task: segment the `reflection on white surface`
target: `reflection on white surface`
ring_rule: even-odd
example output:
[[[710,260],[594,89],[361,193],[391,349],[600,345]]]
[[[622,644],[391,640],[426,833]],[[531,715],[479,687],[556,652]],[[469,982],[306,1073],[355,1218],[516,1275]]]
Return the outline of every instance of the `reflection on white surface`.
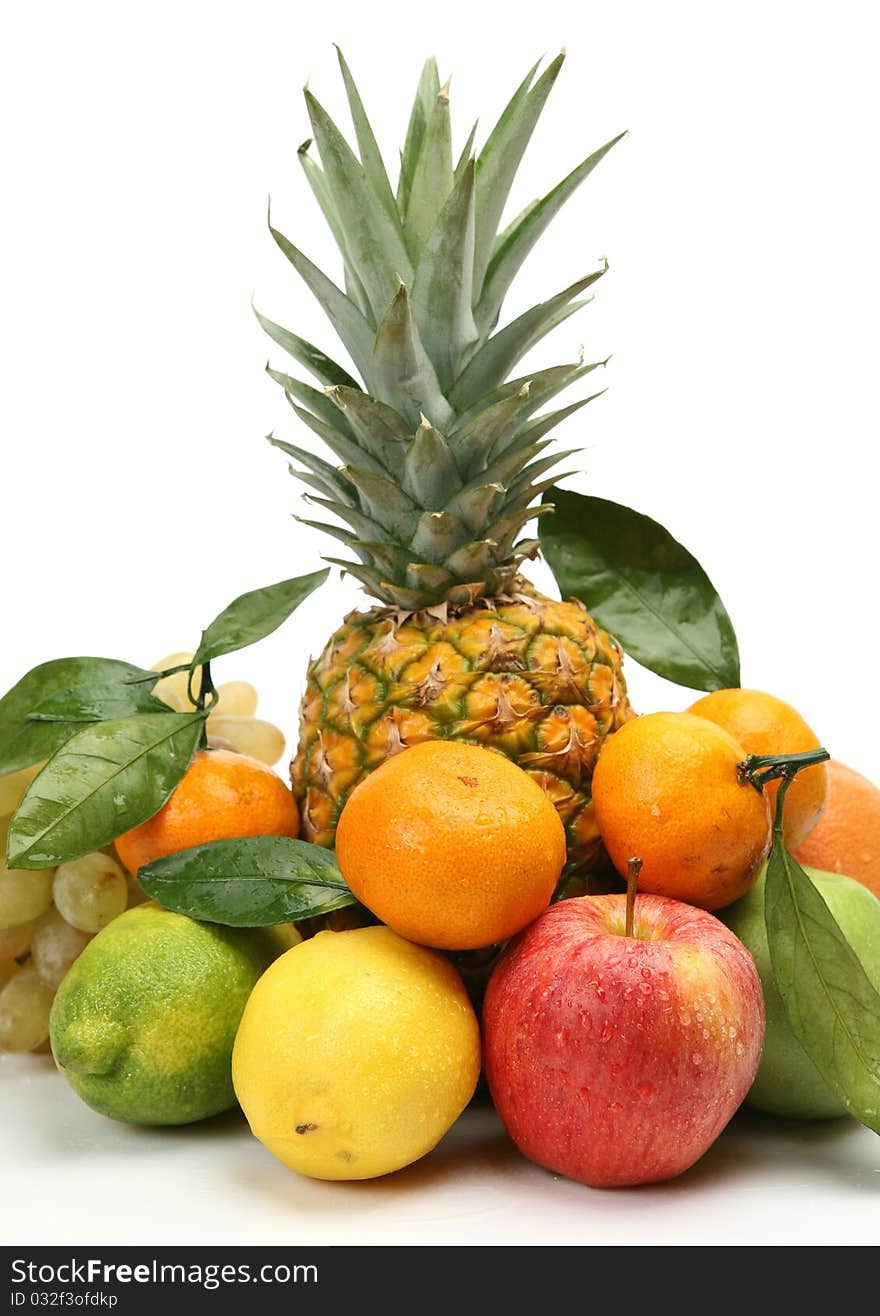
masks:
[[[0,1236],[5,1244],[176,1244],[568,1244],[872,1244],[880,1237],[880,1140],[850,1120],[811,1124],[779,1121],[743,1110],[705,1157],[685,1175],[669,1183],[637,1189],[594,1191],[528,1164],[512,1146],[490,1106],[471,1108],[432,1154],[396,1175],[360,1183],[324,1183],[299,1177],[278,1163],[253,1137],[238,1113],[179,1129],[141,1129],[115,1123],[92,1112],[75,1097],[45,1057],[0,1058],[0,1162],[5,1190],[0,1201]]]

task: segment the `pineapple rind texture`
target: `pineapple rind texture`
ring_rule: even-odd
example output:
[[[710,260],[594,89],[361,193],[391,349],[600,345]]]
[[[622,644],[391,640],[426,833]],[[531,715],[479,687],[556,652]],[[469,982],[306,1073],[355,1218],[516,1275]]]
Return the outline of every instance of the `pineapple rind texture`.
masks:
[[[589,791],[592,772],[604,739],[632,716],[621,667],[621,651],[616,641],[600,629],[578,601],[558,602],[544,597],[519,577],[507,596],[462,607],[443,606],[411,615],[382,607],[350,614],[310,666],[300,713],[300,741],[290,772],[302,817],[302,838],[332,847],[338,816],[355,785],[390,756],[422,741],[446,737],[503,752],[536,779],[556,806],[567,831],[570,872],[591,870],[602,854]]]

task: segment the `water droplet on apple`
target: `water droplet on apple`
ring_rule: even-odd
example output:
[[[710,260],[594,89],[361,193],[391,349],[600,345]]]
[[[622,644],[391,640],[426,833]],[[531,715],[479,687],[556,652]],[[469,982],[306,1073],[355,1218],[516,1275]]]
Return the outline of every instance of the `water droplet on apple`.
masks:
[[[648,967],[643,967],[641,970],[641,977],[646,980],[651,979],[653,975],[653,971]]]
[[[686,1027],[690,1025],[691,1021],[691,1016],[685,1012],[681,1012],[679,1016],[679,1021],[682,1027]]]
[[[733,1040],[737,1037],[737,1029],[735,1026],[731,1025],[728,1030],[730,1039]]]
[[[600,1038],[601,1042],[605,1043],[611,1040],[614,1034],[614,1026],[609,1022],[605,1022]]]
[[[592,1019],[589,1013],[582,1009],[579,1013],[579,1022],[582,1028],[587,1032],[591,1031],[592,1027]]]
[[[651,994],[653,990],[652,985],[646,982],[640,983],[640,991],[643,996],[647,996]]]
[[[698,1052],[694,1052],[691,1057],[692,1061],[694,1065],[698,1066],[703,1063],[703,1058],[702,1054]]]
[[[744,1054],[744,1045],[740,1042],[736,1042],[736,1053],[739,1058]]]
[[[704,1039],[708,1039],[710,1037],[710,1033],[707,1028],[703,1028],[702,1033]]]

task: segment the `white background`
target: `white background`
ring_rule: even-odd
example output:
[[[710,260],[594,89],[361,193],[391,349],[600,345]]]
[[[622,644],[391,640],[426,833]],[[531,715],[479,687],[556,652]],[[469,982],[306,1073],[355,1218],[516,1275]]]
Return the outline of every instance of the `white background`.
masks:
[[[510,4],[325,3],[312,14],[300,3],[253,0],[245,6],[158,0],[149,5],[32,3],[7,13],[0,42],[0,117],[4,125],[0,258],[3,624],[0,689],[46,658],[88,652],[146,663],[195,641],[203,624],[240,591],[318,567],[323,545],[290,518],[300,494],[264,433],[304,438],[262,365],[283,360],[252,319],[249,302],[340,356],[328,325],[265,231],[267,194],[277,224],[332,273],[336,258],[294,157],[309,128],[299,92],[304,80],[341,122],[345,112],[331,40],[343,45],[390,161],[401,141],[420,62],[433,51],[451,83],[458,144],[478,112],[485,133],[530,62],[565,45],[566,62],[510,203],[516,210],[623,127],[631,132],[573,199],[530,259],[508,303],[510,316],[610,258],[594,304],[540,348],[539,364],[613,352],[605,395],[563,431],[586,448],[576,487],[631,504],[660,520],[699,557],[726,601],[740,637],[744,681],[794,702],[836,756],[880,778],[875,668],[880,631],[877,606],[878,256],[876,10],[871,3],[569,3],[547,0],[519,16]],[[781,1194],[812,1190],[825,1236],[834,1218],[843,1232],[877,1205],[875,1140],[826,1131],[818,1138],[764,1137]],[[306,659],[359,594],[338,579],[260,648],[217,665],[220,678],[249,674],[261,687],[263,711],[292,733]],[[18,1138],[14,1120],[32,1122],[19,1147],[22,1192],[38,1212],[59,1171],[41,1151],[46,1106],[29,1103],[16,1063],[0,1061],[1,1137]],[[636,708],[685,707],[694,696],[628,664]],[[186,1185],[185,1160],[223,1155],[214,1135],[175,1136],[175,1179]],[[138,1191],[127,1173],[122,1131],[106,1131],[118,1208]],[[294,1193],[276,1201],[268,1192],[257,1209],[303,1236]],[[670,1242],[687,1196],[685,1181],[662,1197]],[[542,1177],[542,1210],[570,1212],[582,1195],[548,1193]],[[752,1180],[731,1174],[731,1197],[718,1196],[719,1239],[739,1184],[748,1196]],[[448,1240],[456,1236],[454,1193],[436,1198]],[[235,1183],[230,1181],[228,1241],[235,1239]],[[386,1228],[406,1217],[407,1182]],[[100,1121],[88,1164],[101,1162]],[[491,1198],[495,1167],[481,1163]]]

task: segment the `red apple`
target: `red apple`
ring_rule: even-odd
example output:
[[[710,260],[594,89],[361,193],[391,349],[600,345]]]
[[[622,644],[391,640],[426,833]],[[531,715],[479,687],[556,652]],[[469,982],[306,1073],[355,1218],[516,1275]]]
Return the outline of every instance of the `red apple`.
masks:
[[[709,1148],[744,1099],[757,1070],[764,1039],[764,1008],[759,977],[748,950],[710,913],[664,896],[636,896],[632,936],[626,936],[626,895],[601,895],[565,900],[553,906],[508,944],[490,980],[483,1009],[484,1061],[493,1101],[513,1141],[528,1158],[551,1170],[598,1188],[667,1180],[685,1171]]]

